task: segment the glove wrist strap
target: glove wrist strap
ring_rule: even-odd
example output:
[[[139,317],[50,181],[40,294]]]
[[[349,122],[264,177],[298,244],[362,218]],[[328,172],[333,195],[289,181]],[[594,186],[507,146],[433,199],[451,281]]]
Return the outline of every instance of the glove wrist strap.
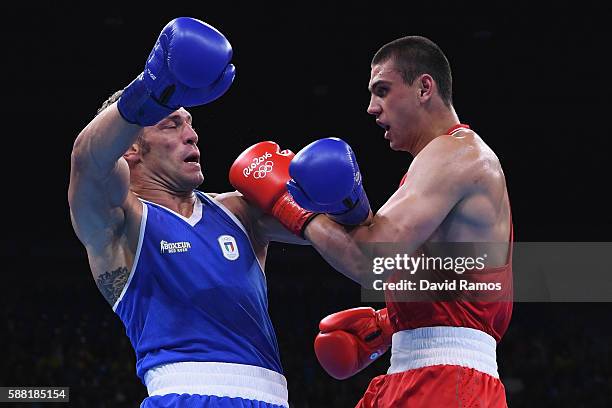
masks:
[[[395,331],[393,328],[391,321],[388,314],[388,309],[384,308],[376,312],[376,319],[378,327],[382,330],[382,335],[390,340]]]
[[[132,81],[128,86],[124,88],[123,92],[117,104],[118,109],[122,117],[128,122],[133,124],[137,124],[141,126],[150,126],[155,124],[170,114],[176,109],[161,104],[155,100],[147,88],[143,79],[143,74],[140,74],[137,78]]]
[[[340,214],[330,214],[330,217],[340,224],[347,225],[359,225],[368,218],[370,210],[370,204],[366,194],[364,193],[358,200],[356,204],[352,208],[345,212]]]
[[[318,214],[305,210],[296,203],[288,192],[285,192],[276,202],[271,211],[272,215],[280,221],[283,226],[299,237],[304,238],[304,230],[309,221]]]

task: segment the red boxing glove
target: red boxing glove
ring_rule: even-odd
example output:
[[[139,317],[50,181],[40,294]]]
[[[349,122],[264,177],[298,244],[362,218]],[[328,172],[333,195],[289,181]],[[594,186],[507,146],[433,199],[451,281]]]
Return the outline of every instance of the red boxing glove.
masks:
[[[289,150],[280,151],[278,144],[270,141],[266,141],[255,144],[241,153],[231,166],[229,177],[230,183],[250,202],[254,204],[267,213],[275,217],[289,230],[298,236],[303,237],[303,231],[306,225],[316,214],[305,210],[296,203],[287,191],[286,184],[290,178],[289,171],[289,165],[295,154]]]
[[[394,331],[391,325],[386,308],[377,311],[369,307],[359,307],[338,312],[325,317],[319,324],[320,332],[315,339],[314,346],[316,355],[321,365],[330,376],[340,380],[348,378],[362,370],[387,351],[391,344],[391,338]]]

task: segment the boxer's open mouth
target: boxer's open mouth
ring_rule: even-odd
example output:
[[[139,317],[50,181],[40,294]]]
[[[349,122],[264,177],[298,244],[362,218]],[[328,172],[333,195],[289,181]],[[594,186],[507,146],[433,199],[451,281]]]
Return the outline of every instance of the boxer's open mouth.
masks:
[[[199,156],[197,153],[193,153],[189,155],[183,160],[186,162],[192,162],[199,163]]]
[[[376,121],[377,125],[384,129],[384,130],[388,131],[390,128],[390,126],[381,121],[377,119]]]

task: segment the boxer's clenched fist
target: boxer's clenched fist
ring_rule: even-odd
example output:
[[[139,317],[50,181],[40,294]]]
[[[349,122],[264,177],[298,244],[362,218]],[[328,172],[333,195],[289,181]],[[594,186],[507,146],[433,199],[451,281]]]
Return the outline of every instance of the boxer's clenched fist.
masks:
[[[295,154],[289,150],[281,151],[279,145],[270,141],[264,141],[256,144],[248,148],[236,159],[231,168],[229,176],[230,182],[236,189],[244,195],[247,200],[269,214],[275,217],[289,230],[302,238],[303,231],[307,223],[315,214],[304,209],[297,205],[287,190],[286,184],[289,179],[289,165]]]
[[[169,22],[161,32],[146,62],[143,72],[125,88],[118,102],[119,112],[126,121],[143,126],[151,126],[179,108],[206,104],[218,98],[228,90],[235,76],[235,68],[230,62],[232,55],[232,47],[226,38],[215,28],[197,19],[186,17],[180,17]]]

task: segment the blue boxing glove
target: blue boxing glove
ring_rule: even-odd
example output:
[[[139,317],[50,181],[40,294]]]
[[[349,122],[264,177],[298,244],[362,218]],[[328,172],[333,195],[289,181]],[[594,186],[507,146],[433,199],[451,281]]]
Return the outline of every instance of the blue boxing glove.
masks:
[[[289,172],[292,179],[287,182],[287,187],[289,192],[300,206],[312,212],[326,213],[337,222],[346,225],[358,225],[367,219],[370,211],[370,205],[362,183],[362,178],[353,151],[347,143],[337,138],[324,138],[311,143],[298,152],[292,160],[289,167]]]
[[[223,35],[213,27],[199,20],[187,17],[180,17],[169,22],[162,30],[148,58],[142,73],[124,89],[118,104],[119,112],[126,121],[143,126],[153,125],[179,108],[202,105],[217,99],[228,90],[235,76],[235,67],[229,63],[232,57],[232,47]]]

